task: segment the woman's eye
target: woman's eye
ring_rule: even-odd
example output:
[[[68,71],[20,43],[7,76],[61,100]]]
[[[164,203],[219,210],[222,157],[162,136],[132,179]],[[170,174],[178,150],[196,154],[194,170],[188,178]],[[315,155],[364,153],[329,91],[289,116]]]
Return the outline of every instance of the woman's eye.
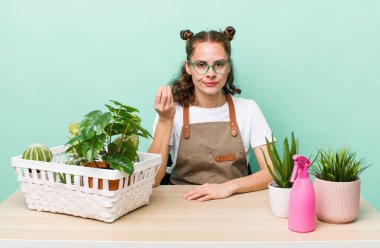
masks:
[[[225,66],[225,63],[223,62],[217,62],[216,61],[215,66],[220,68]]]
[[[206,67],[206,63],[202,62],[200,62],[195,65],[199,68],[203,68]]]

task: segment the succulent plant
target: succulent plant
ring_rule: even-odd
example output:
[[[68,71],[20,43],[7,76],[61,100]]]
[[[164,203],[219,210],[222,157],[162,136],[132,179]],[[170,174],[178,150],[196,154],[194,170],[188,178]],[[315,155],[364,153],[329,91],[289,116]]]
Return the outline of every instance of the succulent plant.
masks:
[[[281,188],[291,188],[292,184],[290,180],[294,165],[293,156],[298,154],[299,148],[299,142],[295,139],[293,131],[291,134],[291,143],[290,147],[286,136],[283,143],[283,158],[281,159],[278,152],[275,144],[270,143],[266,137],[266,144],[269,156],[272,162],[273,168],[269,165],[268,160],[265,155],[263,151],[262,151],[267,168],[276,184]],[[272,132],[272,141],[274,141],[274,137]]]
[[[319,179],[328,181],[339,182],[347,182],[356,181],[361,173],[370,166],[363,158],[360,159],[356,158],[357,154],[347,147],[344,147],[335,151],[331,149],[324,150],[320,149],[318,153],[317,163],[311,167],[312,174],[316,176]]]

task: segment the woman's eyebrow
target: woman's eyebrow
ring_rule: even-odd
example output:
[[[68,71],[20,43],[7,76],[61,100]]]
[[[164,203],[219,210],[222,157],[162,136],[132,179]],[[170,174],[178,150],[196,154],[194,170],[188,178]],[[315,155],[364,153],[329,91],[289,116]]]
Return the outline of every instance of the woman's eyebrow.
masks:
[[[227,59],[221,58],[223,59],[218,59],[213,62],[214,63],[220,61],[225,61],[229,60]],[[203,62],[207,63],[207,61],[198,59],[199,60],[194,60],[195,63],[195,61],[199,62]]]

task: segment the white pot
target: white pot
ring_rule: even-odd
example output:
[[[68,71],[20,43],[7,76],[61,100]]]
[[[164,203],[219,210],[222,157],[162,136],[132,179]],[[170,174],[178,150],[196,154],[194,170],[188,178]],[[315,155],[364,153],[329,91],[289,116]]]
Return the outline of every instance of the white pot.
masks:
[[[290,197],[291,188],[279,188],[275,182],[271,182],[268,184],[269,194],[269,200],[271,209],[273,214],[277,217],[283,218],[287,218],[288,216],[289,201]]]

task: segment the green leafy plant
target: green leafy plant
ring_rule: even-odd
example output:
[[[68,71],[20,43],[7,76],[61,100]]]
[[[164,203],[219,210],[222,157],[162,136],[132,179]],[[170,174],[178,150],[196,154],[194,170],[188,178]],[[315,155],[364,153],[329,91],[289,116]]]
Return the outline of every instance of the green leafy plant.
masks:
[[[262,151],[267,168],[276,184],[281,188],[291,188],[292,184],[290,180],[294,165],[293,155],[298,154],[299,148],[299,142],[295,139],[293,131],[291,134],[291,145],[289,146],[288,138],[286,136],[283,143],[283,158],[281,159],[278,152],[275,144],[272,145],[266,137],[266,144],[269,156],[271,161],[273,165],[273,169],[269,164],[264,152]],[[274,140],[273,133],[272,134],[272,141]]]
[[[97,161],[102,160],[106,163],[106,169],[116,169],[132,175],[134,169],[133,165],[135,161],[138,161],[137,151],[138,149],[139,137],[147,138],[152,136],[148,131],[141,127],[141,119],[135,113],[140,111],[132,107],[124,105],[117,101],[111,100],[114,106],[108,105],[104,105],[108,108],[109,112],[102,113],[102,111],[98,110],[93,111],[84,116],[84,117],[78,126],[74,123],[70,124],[70,133],[73,135],[67,143],[69,147],[66,151],[73,159],[81,164],[92,161],[96,164]]]
[[[347,182],[356,181],[361,173],[370,166],[363,158],[359,159],[358,160],[356,152],[351,151],[348,147],[344,147],[335,151],[331,149],[325,150],[319,149],[319,156],[316,165],[312,166],[311,171],[318,179],[329,181],[338,182]]]

